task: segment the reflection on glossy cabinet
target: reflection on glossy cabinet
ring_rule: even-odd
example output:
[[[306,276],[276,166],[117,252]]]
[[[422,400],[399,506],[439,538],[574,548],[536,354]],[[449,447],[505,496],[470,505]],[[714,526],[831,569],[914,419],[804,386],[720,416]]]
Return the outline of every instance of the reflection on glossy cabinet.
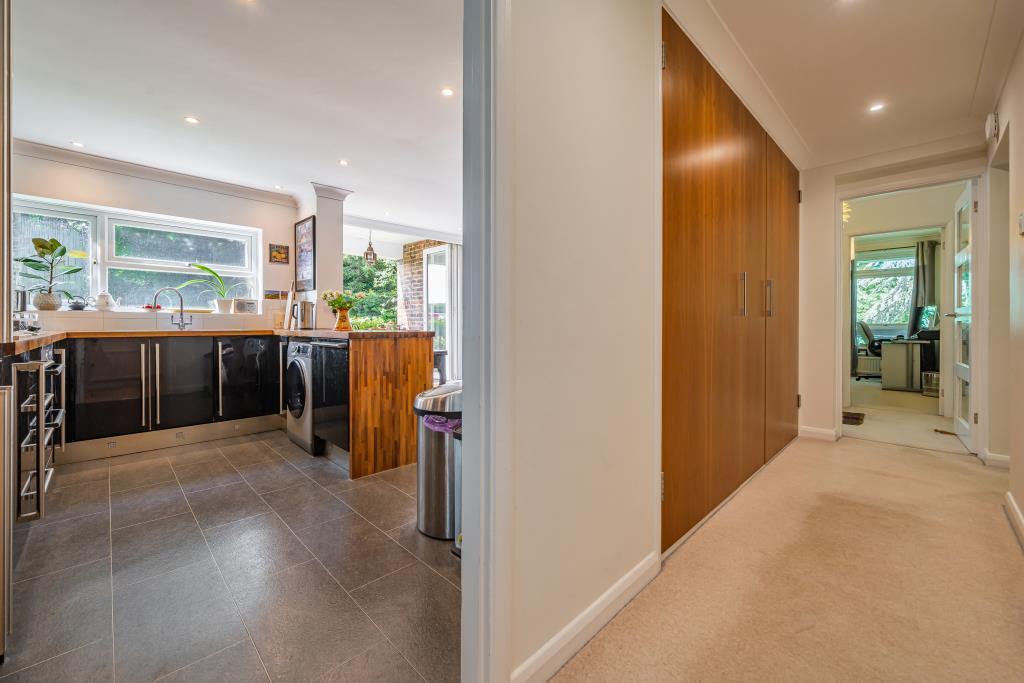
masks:
[[[141,338],[124,338],[73,339],[67,341],[68,441],[77,441],[136,433],[148,430],[147,388],[148,339]]]

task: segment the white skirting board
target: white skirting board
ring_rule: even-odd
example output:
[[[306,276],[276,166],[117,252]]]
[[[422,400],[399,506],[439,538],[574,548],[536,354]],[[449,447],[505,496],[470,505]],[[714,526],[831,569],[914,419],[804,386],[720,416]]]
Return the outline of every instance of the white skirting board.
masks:
[[[1009,469],[1010,463],[1010,457],[1004,454],[994,453],[990,451],[986,448],[979,454],[979,458],[988,466],[1001,469]]]
[[[1024,514],[1018,504],[1011,492],[1008,491],[1005,495],[1006,501],[1006,511],[1011,524],[1020,544],[1024,547]]]
[[[805,426],[801,426],[799,429],[799,436],[809,438],[832,441],[836,441],[838,438],[837,430]]]
[[[603,594],[512,672],[511,683],[522,683],[547,681],[660,572],[661,558],[657,552],[652,552],[614,584]]]

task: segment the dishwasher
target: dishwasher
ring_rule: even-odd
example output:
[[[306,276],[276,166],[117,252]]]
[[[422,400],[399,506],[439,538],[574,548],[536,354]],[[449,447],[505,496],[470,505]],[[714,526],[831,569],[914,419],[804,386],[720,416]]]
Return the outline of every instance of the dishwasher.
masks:
[[[313,435],[348,452],[350,428],[349,420],[350,401],[349,382],[349,340],[320,339],[312,341],[313,417]]]

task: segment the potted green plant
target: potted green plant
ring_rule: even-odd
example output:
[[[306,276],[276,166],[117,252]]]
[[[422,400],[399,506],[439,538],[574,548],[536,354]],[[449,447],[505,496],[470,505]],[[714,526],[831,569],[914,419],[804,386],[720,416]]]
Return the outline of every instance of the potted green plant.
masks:
[[[73,295],[65,289],[54,290],[65,282],[62,278],[83,271],[82,266],[66,265],[67,258],[87,258],[87,254],[81,251],[69,250],[56,239],[33,238],[32,241],[36,254],[13,259],[34,272],[23,272],[18,275],[25,279],[42,281],[29,287],[27,291],[35,291],[32,302],[38,310],[58,310],[61,305],[61,294],[65,295],[70,299]]]
[[[178,290],[191,285],[202,285],[206,287],[200,294],[214,293],[215,297],[215,313],[231,313],[231,300],[230,295],[231,291],[238,287],[248,287],[246,283],[242,282],[229,286],[219,274],[208,266],[193,263],[189,266],[208,274],[211,278],[199,278],[188,280],[177,287]]]
[[[320,298],[334,311],[337,317],[335,328],[336,331],[353,331],[349,315],[349,311],[360,301],[366,298],[366,294],[361,292],[354,294],[349,290],[342,291],[332,290],[325,290]]]

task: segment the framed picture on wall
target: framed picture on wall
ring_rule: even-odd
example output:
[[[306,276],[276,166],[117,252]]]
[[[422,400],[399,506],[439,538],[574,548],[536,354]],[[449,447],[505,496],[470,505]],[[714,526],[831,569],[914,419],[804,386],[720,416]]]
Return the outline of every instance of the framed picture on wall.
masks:
[[[300,221],[295,224],[295,288],[297,292],[311,291],[316,289],[315,278],[315,216],[311,216]]]
[[[272,264],[289,264],[289,253],[290,249],[289,245],[271,244],[269,246],[269,262]]]

